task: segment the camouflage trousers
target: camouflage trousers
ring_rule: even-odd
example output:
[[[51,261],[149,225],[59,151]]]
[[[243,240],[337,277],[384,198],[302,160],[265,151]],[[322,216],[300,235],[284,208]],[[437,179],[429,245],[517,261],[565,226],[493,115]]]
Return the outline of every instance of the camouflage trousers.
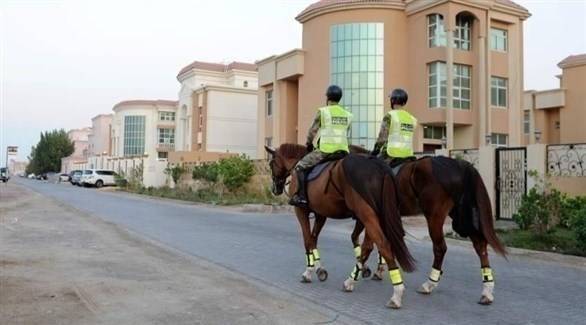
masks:
[[[323,160],[327,157],[327,154],[323,153],[319,150],[315,150],[307,154],[296,164],[295,169],[298,170],[307,170],[313,167]]]

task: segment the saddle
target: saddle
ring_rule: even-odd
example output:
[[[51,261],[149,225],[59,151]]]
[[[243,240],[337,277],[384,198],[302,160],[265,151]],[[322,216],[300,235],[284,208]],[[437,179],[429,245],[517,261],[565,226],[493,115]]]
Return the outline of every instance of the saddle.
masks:
[[[401,169],[404,165],[405,163],[417,160],[417,158],[413,156],[409,157],[401,158],[394,158],[389,162],[389,166],[391,169],[395,177],[398,175]]]
[[[343,151],[339,151],[326,156],[324,159],[322,159],[316,166],[312,167],[307,175],[306,182],[310,182],[318,178],[323,172],[329,166],[336,161],[341,159],[345,157],[347,153]]]

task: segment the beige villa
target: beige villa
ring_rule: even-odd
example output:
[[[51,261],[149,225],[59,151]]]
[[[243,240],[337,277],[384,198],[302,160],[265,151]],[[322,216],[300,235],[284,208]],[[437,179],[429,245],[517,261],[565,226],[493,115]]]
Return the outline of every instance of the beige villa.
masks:
[[[562,69],[562,74],[558,76],[560,83],[560,88],[538,91],[530,90],[525,92],[524,107],[524,144],[532,144],[538,142],[546,144],[561,144],[586,143],[586,54],[568,56],[557,65]]]
[[[354,119],[350,135],[352,143],[372,148],[384,113],[389,109],[387,95],[393,88],[402,87],[409,93],[408,108],[419,120],[415,143],[415,151],[431,151],[445,146],[449,149],[478,147],[486,144],[516,146],[522,144],[523,56],[523,23],[530,15],[526,9],[509,0],[462,1],[456,0],[382,0],[364,1],[342,0],[325,0],[314,3],[301,12],[295,19],[303,26],[302,48],[266,58],[257,62],[259,75],[258,117],[259,129],[257,149],[261,157],[264,144],[275,146],[285,142],[304,143],[307,130],[317,109],[324,104],[324,91],[329,84],[337,84],[344,89],[343,105],[353,113]]]

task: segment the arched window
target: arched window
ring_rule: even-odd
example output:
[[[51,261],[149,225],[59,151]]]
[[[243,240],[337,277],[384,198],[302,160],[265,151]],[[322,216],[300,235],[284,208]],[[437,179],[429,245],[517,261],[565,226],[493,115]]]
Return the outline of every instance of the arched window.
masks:
[[[454,31],[454,42],[455,48],[466,51],[470,51],[472,47],[471,46],[471,36],[472,30],[473,16],[468,13],[464,12],[456,15],[456,25]]]

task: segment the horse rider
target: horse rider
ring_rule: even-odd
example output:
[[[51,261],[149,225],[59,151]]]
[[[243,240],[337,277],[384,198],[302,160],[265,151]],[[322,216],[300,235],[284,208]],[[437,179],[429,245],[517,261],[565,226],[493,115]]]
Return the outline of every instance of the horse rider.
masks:
[[[299,161],[295,167],[295,172],[297,176],[297,191],[290,200],[289,204],[300,207],[307,207],[308,203],[306,191],[306,181],[307,171],[322,161],[332,159],[341,153],[349,153],[348,132],[352,117],[351,113],[338,104],[342,97],[342,89],[336,85],[330,85],[326,90],[327,106],[319,108],[311,126],[308,132],[306,144],[308,153]],[[315,137],[319,134],[318,145],[317,150],[313,145]]]
[[[398,165],[407,160],[413,159],[413,138],[415,129],[417,125],[417,119],[404,109],[408,99],[408,93],[404,90],[399,88],[393,90],[390,95],[391,110],[384,116],[378,137],[371,155],[375,156],[379,155],[393,167]]]

